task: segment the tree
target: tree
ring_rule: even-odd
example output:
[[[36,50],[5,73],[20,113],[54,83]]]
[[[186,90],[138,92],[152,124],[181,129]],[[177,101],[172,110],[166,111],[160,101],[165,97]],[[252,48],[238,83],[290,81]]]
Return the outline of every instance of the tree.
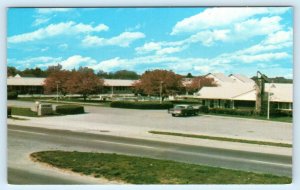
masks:
[[[203,77],[196,77],[192,79],[191,83],[186,85],[186,91],[189,93],[193,93],[199,91],[202,87],[207,86],[216,86],[216,82],[213,80],[215,79]]]
[[[69,80],[71,76],[71,72],[70,71],[62,70],[55,70],[57,71],[52,71],[50,75],[45,79],[44,83],[45,93],[52,93],[57,91],[57,86],[58,88],[58,90],[61,94],[66,95],[68,92],[67,84],[66,84],[68,80]]]
[[[186,76],[186,78],[193,78],[194,76],[190,73],[189,72]]]
[[[51,73],[55,72],[58,72],[62,70],[62,65],[58,63],[57,65],[49,66],[48,67],[46,71],[48,77]]]
[[[104,84],[104,81],[97,76],[95,75],[93,70],[86,67],[82,68],[78,68],[80,69],[77,71],[73,71],[68,79],[65,84],[66,86],[67,92],[73,94],[80,94],[83,96],[84,100],[85,101],[88,95],[96,93],[100,91]]]
[[[119,70],[121,71],[117,71],[114,73],[112,74],[114,75],[113,78],[118,79],[129,79],[134,80],[139,78],[139,76],[136,72],[132,71],[124,70]]]
[[[12,67],[8,66],[7,69],[7,76],[9,77],[10,76],[14,76],[20,72],[21,71],[19,71],[14,67]]]
[[[108,79],[108,73],[102,70],[99,70],[96,75],[101,78]]]
[[[182,76],[178,75],[171,71],[163,70],[156,70],[152,71],[146,71],[141,77],[139,81],[134,84],[136,92],[141,92],[144,94],[150,95],[159,96],[161,91],[162,96],[168,96],[166,95],[176,94],[181,91],[183,86],[182,83]]]

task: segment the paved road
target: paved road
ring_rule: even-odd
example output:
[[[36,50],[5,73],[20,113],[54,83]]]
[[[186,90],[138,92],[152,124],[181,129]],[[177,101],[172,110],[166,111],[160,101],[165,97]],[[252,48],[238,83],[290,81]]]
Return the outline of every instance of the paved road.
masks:
[[[155,158],[172,160],[191,163],[202,164],[234,169],[290,176],[292,175],[292,161],[290,156],[229,150],[222,149],[180,144],[128,138],[104,135],[81,133],[72,131],[37,128],[33,127],[27,127],[8,125],[8,174],[9,182],[15,184],[37,184],[35,183],[57,184],[80,183],[83,181],[86,183],[109,183],[104,180],[96,182],[91,179],[85,180],[68,176],[50,168],[45,168],[36,163],[31,162],[28,155],[32,152],[46,150],[92,151],[95,152],[113,152],[131,155],[143,156]],[[109,182],[113,184],[118,182]]]
[[[177,132],[215,136],[221,136],[233,138],[238,138],[254,140],[288,143],[292,143],[292,123],[287,123],[245,119],[229,118],[210,116],[184,117],[172,117],[164,110],[142,110],[124,109],[89,106],[85,106],[85,110],[89,113],[73,116],[55,117],[33,118],[28,122],[38,125],[49,126],[49,127],[55,123],[56,127],[64,129],[73,128],[84,130],[98,130],[119,131],[123,133],[125,128],[128,133],[132,132],[137,133],[142,133],[148,130],[155,130]],[[29,107],[33,105],[33,102],[12,101],[8,101],[8,105],[15,105]]]

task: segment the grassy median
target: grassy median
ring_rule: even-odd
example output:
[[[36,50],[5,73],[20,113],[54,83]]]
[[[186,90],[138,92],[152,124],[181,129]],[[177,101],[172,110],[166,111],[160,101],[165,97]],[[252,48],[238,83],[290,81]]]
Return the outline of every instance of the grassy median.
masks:
[[[112,180],[124,181],[124,183],[137,184],[287,184],[291,183],[292,179],[288,177],[283,177],[266,174],[259,174],[251,172],[238,171],[234,170],[190,164],[166,160],[162,160],[147,158],[114,154],[102,153],[69,152],[62,151],[45,151],[31,154],[32,158],[37,161],[46,163],[58,168],[65,169],[87,175],[91,175],[95,177],[103,177]]]
[[[149,131],[149,133],[156,134],[165,135],[176,136],[194,138],[204,139],[215,140],[233,142],[245,143],[252,144],[264,145],[273,146],[286,147],[290,147],[291,149],[292,145],[291,144],[281,143],[270,142],[262,141],[249,140],[232,138],[222,137],[211,136],[194,134],[176,133],[172,132],[158,131]]]

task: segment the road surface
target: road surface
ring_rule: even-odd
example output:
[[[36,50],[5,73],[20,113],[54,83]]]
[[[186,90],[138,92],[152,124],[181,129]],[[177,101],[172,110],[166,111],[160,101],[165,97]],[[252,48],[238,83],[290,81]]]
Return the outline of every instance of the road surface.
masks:
[[[97,181],[91,178],[87,178],[80,176],[75,176],[72,174],[66,174],[60,171],[32,162],[29,158],[29,154],[36,151],[55,150],[80,151],[105,152],[113,152],[117,153],[155,158],[207,165],[233,169],[288,176],[292,176],[292,160],[291,156],[249,152],[244,151],[230,150],[200,146],[154,141],[121,137],[97,134],[92,134],[63,130],[49,129],[9,125],[8,128],[8,182],[14,184],[68,184],[87,183],[91,184],[102,183],[120,183],[118,182],[113,182],[102,179]]]
[[[29,124],[29,126],[36,126],[50,128],[67,129],[71,128],[77,130],[94,132],[93,131],[105,130],[121,134],[130,133],[128,134],[144,133],[150,130],[175,132],[180,133],[196,134],[212,136],[217,136],[252,140],[276,142],[287,143],[292,144],[292,123],[277,122],[249,119],[242,119],[231,117],[201,116],[191,117],[171,117],[166,110],[146,110],[124,109],[104,107],[89,106],[85,106],[85,110],[87,114],[72,115],[52,117],[32,118],[28,121],[24,121],[23,120],[24,125]],[[9,100],[7,105],[30,107],[34,104],[33,102],[15,101]],[[16,121],[20,126],[22,121]]]

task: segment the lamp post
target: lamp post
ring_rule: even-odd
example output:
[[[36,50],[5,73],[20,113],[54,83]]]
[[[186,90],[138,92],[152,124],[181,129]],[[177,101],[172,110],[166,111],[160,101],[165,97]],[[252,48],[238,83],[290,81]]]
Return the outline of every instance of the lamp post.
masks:
[[[58,90],[59,81],[56,81],[56,89],[57,93],[56,100],[58,102],[59,93]]]
[[[163,81],[160,81],[160,105],[162,102],[162,87]]]
[[[276,87],[275,86],[272,82],[269,88],[268,97],[267,115],[267,118],[269,121],[270,117],[270,101],[271,97],[273,94],[272,92],[271,94],[271,89]]]

